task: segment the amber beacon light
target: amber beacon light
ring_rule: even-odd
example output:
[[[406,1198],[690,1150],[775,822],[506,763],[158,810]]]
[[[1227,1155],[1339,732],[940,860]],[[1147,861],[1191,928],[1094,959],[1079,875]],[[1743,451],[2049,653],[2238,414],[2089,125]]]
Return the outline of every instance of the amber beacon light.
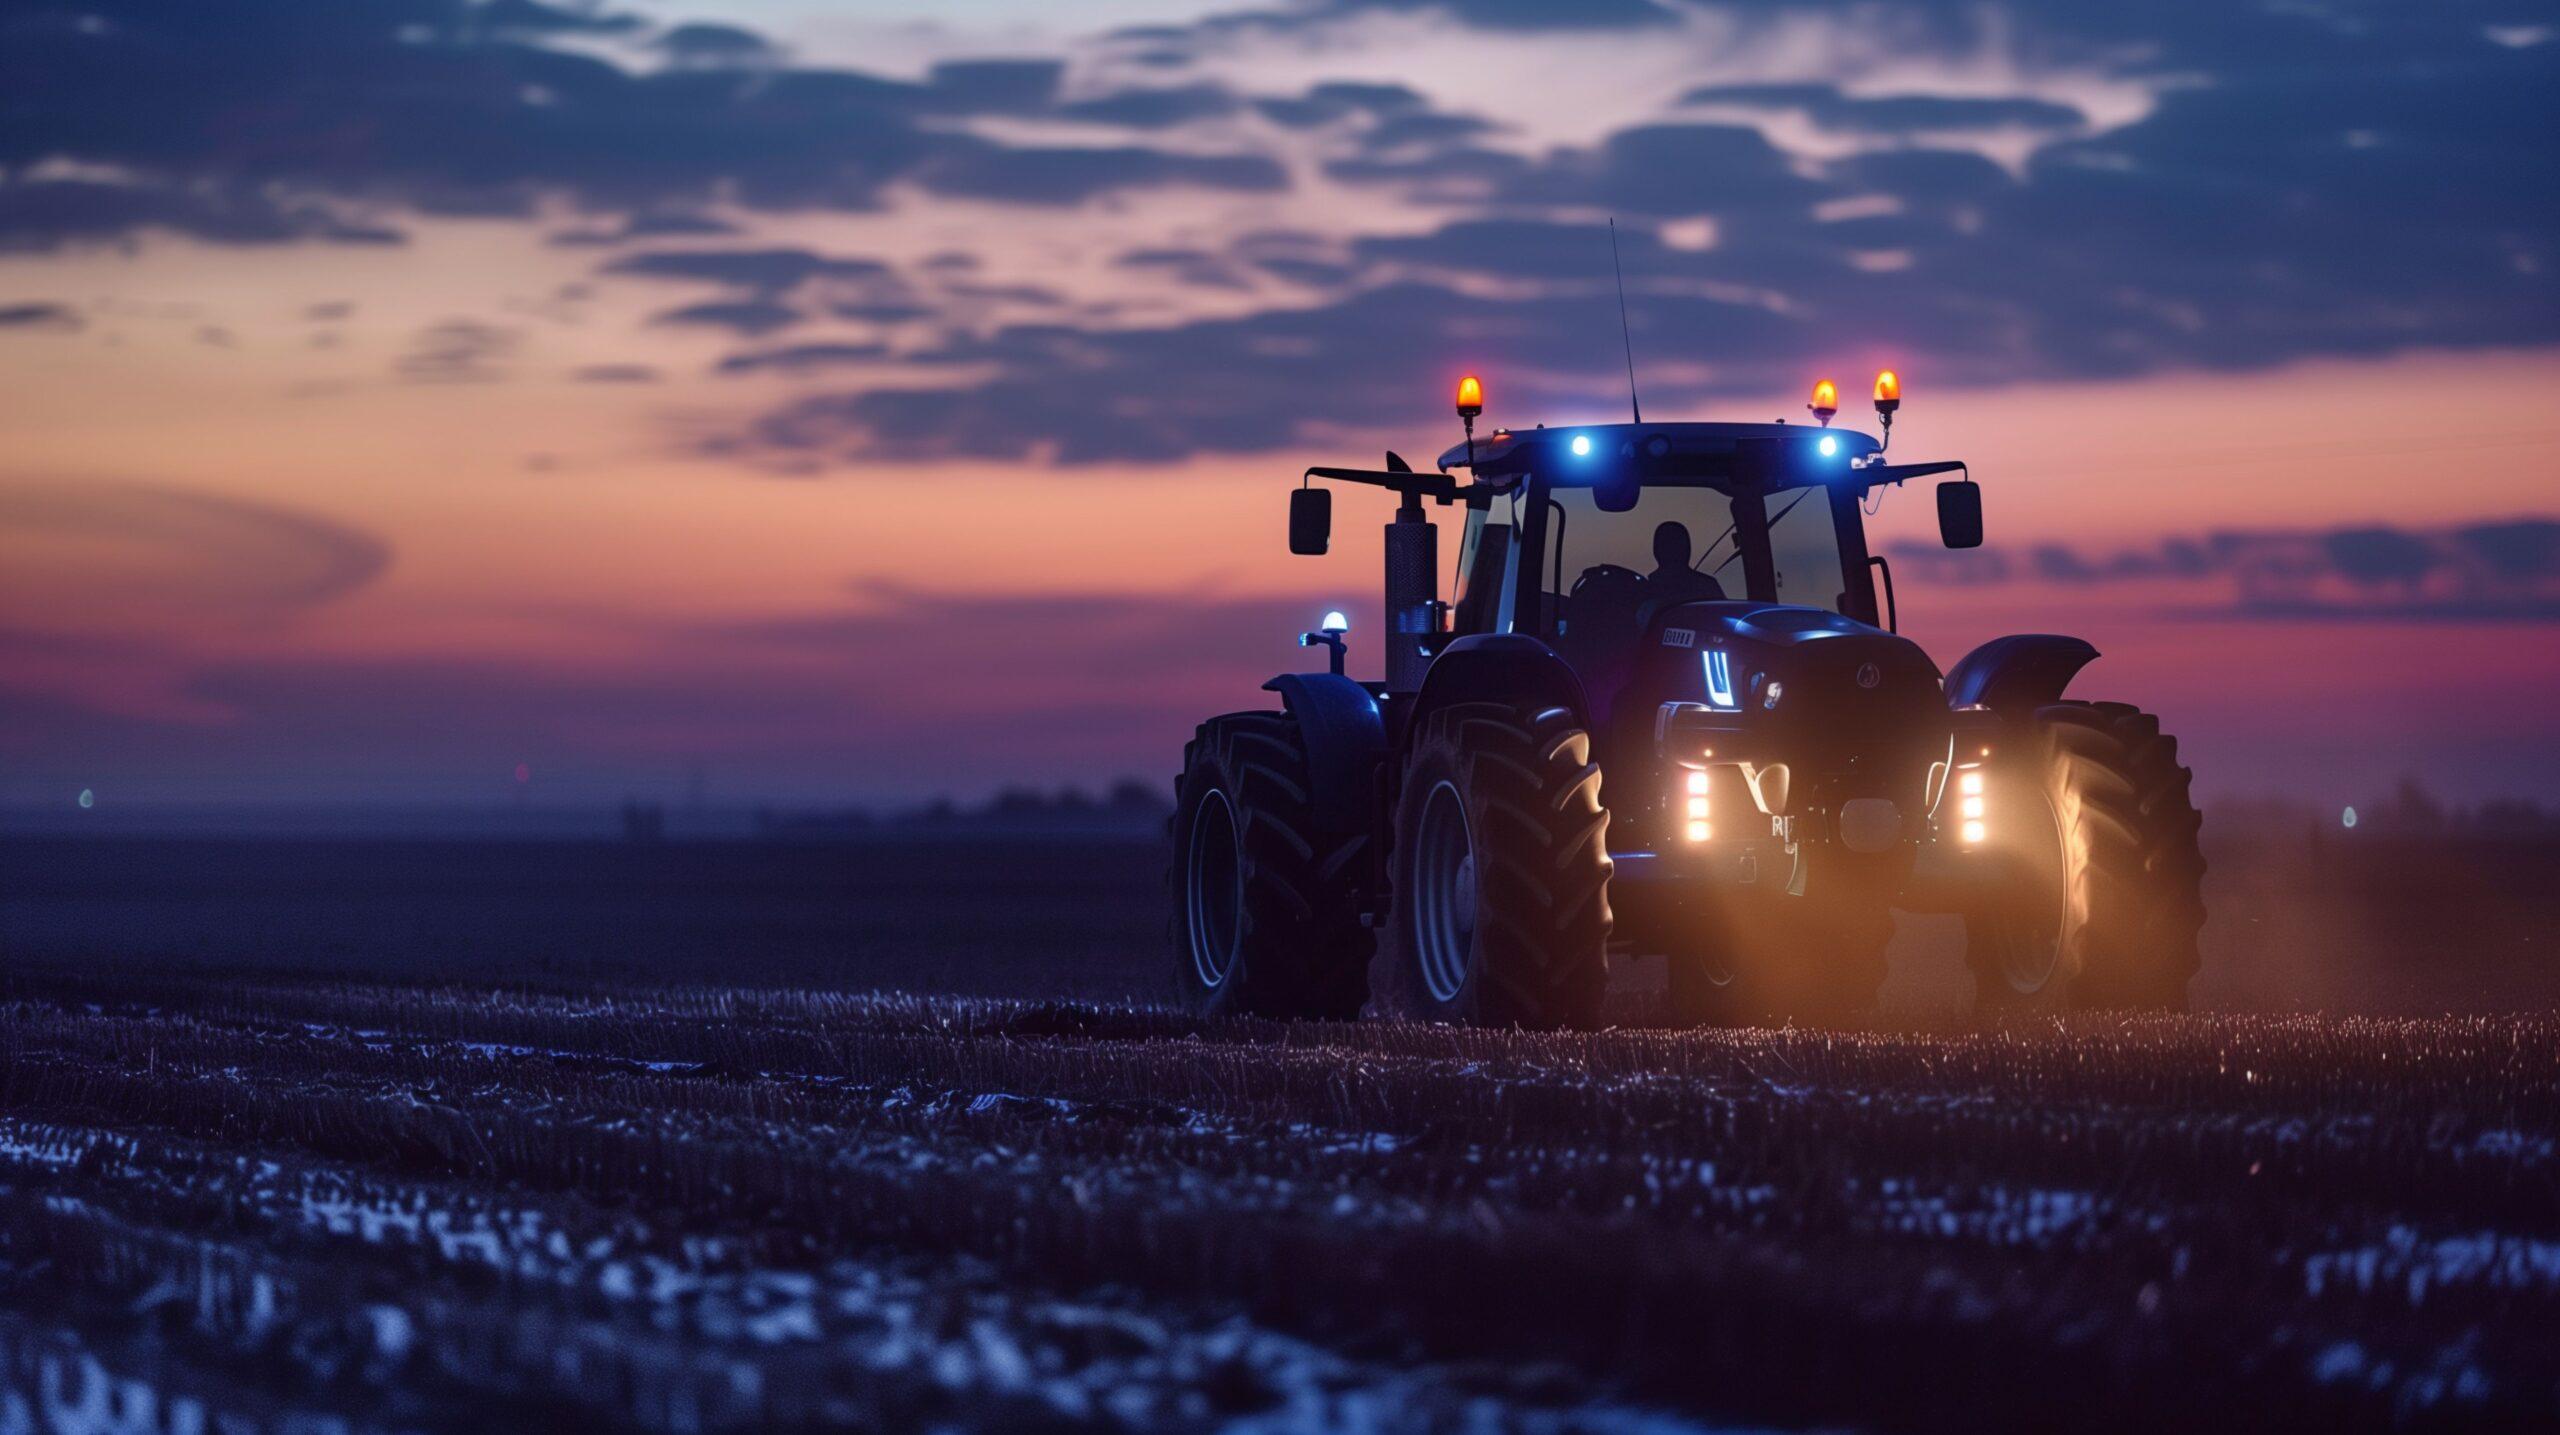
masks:
[[[1817,381],[1813,386],[1811,403],[1807,406],[1820,424],[1826,427],[1838,411],[1838,393],[1836,383],[1826,378]]]
[[[1456,412],[1462,419],[1471,420],[1479,416],[1483,409],[1483,391],[1481,381],[1477,376],[1470,374],[1462,377],[1457,383],[1455,406]]]
[[[1875,380],[1873,394],[1876,410],[1880,415],[1889,416],[1897,410],[1901,401],[1901,382],[1896,371],[1888,369],[1879,372]]]

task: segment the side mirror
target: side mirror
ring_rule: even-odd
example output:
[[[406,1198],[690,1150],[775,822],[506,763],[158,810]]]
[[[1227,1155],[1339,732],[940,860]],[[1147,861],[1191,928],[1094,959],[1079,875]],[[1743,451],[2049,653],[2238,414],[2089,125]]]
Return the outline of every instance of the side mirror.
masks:
[[[1938,519],[1943,545],[1949,549],[1970,549],[1983,544],[1983,523],[1979,485],[1969,478],[1941,483],[1936,490]]]
[[[1307,486],[1292,492],[1289,515],[1289,548],[1294,555],[1319,556],[1328,553],[1331,521],[1331,491]]]

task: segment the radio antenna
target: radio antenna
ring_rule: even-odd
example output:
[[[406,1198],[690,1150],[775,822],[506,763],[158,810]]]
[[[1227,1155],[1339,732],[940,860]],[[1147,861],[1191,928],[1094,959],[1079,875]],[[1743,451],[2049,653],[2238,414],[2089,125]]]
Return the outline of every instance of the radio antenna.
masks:
[[[1634,423],[1641,425],[1642,421],[1632,354],[1632,343],[1624,289],[1623,274],[1613,216],[1608,221],[1612,253],[1613,272],[1615,276],[1629,382],[1631,411]]]

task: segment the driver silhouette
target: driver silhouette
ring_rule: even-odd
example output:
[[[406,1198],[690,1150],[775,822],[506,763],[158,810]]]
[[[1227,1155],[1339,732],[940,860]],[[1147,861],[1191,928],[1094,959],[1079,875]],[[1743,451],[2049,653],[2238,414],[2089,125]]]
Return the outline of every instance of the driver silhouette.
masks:
[[[1711,575],[1697,572],[1693,565],[1692,538],[1684,523],[1674,520],[1661,522],[1654,531],[1652,544],[1656,567],[1646,578],[1648,604],[1654,608],[1690,601],[1724,600],[1725,595],[1719,582]]]

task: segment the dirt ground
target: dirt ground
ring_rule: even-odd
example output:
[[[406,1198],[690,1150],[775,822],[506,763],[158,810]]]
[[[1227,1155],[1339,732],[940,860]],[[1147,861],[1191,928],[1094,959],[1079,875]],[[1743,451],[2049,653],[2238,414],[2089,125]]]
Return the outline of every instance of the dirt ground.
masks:
[[[1848,1031],[1656,1031],[1658,960],[1622,965],[1611,1031],[1577,1036],[1196,1021],[1134,1000],[1156,987],[1157,854],[1145,844],[129,843],[0,846],[0,1430],[1035,1428],[1333,1430],[2499,1428],[2560,1423],[2560,1007],[2544,957],[2548,851],[2268,847],[2219,855],[2198,1015],[1975,1024],[1948,922],[1905,923],[1881,1012]]]
[[[58,972],[8,980],[0,1047],[0,1428],[525,1428],[877,1428],[1648,1429],[1777,1425],[1924,1430],[2486,1426],[2560,1419],[2549,1340],[2560,1319],[2560,1018],[2092,1017],[2004,1030],[1517,1035],[1389,1025],[1203,1024],[1152,1009],[707,988],[654,993]]]

